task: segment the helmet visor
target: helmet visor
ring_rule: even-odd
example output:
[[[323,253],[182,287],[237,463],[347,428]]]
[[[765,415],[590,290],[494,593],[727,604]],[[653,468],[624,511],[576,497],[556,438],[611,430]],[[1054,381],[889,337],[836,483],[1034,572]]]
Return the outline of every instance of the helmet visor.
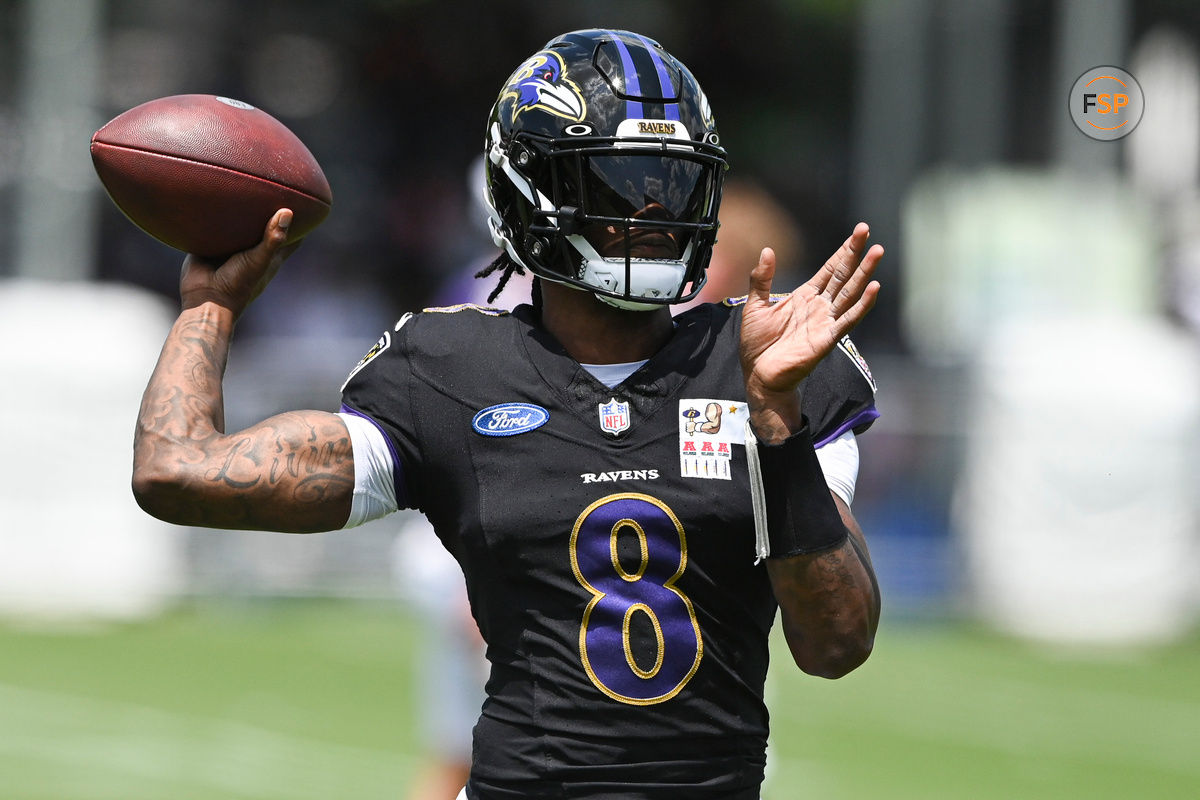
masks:
[[[673,155],[651,154],[607,154],[603,155],[581,155],[578,172],[567,168],[561,184],[565,194],[559,204],[578,206],[588,218],[602,217],[620,219],[640,218],[673,222],[700,223],[709,212],[714,165]]]

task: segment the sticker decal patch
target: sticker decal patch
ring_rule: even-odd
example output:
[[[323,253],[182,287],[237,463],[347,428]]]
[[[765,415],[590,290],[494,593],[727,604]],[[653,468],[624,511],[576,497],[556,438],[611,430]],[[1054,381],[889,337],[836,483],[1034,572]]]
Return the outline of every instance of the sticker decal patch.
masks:
[[[719,399],[698,398],[679,400],[679,430],[680,468],[682,477],[731,480],[732,449],[734,445],[744,446],[744,428],[749,414],[745,403]]]
[[[621,137],[651,137],[673,139],[689,140],[688,130],[681,122],[658,120],[636,119],[627,119],[618,124],[616,136]]]
[[[586,103],[578,86],[566,76],[566,67],[561,55],[553,50],[540,52],[527,59],[510,77],[501,95],[500,101],[512,100],[511,120],[515,121],[522,112],[532,109],[539,109],[553,115],[577,122],[582,121],[586,115]]]
[[[549,412],[541,406],[523,403],[508,403],[491,406],[478,412],[472,420],[472,426],[477,433],[491,437],[508,437],[532,431],[544,425],[549,419]]]

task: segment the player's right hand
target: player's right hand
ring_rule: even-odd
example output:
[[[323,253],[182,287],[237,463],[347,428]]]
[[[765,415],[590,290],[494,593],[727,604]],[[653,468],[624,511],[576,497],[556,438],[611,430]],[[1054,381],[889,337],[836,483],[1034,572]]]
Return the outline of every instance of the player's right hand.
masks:
[[[263,290],[278,271],[283,262],[298,247],[299,242],[285,245],[293,214],[290,209],[279,209],[267,224],[262,240],[253,248],[234,254],[222,263],[190,254],[184,260],[180,282],[181,305],[183,309],[194,308],[206,302],[213,302],[231,311],[236,319]]]

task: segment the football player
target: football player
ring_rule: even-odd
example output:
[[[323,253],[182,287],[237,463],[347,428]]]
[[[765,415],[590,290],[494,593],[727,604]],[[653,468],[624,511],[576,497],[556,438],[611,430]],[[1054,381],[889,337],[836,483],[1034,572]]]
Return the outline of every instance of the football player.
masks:
[[[522,63],[503,85],[486,129],[487,189],[492,235],[501,249],[494,272],[534,274],[533,302],[510,312],[468,305],[405,314],[349,374],[340,414],[297,410],[234,433],[223,432],[221,378],[235,321],[286,258],[287,209],[276,213],[258,246],[219,265],[189,256],[181,280],[182,309],[145,393],[135,439],[134,492],[147,512],[179,524],[303,532],[345,528],[400,508],[420,508],[461,567],[491,666],[465,798],[758,798],[769,718],[763,701],[769,630],[778,611],[795,664],[812,674],[835,679],[863,663],[871,649],[881,602],[863,536],[850,510],[858,461],[855,439],[877,416],[871,372],[846,335],[870,309],[880,288],[871,276],[882,255],[862,222],[813,278],[788,295],[771,295],[775,256],[764,247],[744,299],[698,306],[672,318],[670,307],[699,293],[714,240],[726,158],[708,101],[688,69],[653,40],[625,31],[591,30],[560,35]]]

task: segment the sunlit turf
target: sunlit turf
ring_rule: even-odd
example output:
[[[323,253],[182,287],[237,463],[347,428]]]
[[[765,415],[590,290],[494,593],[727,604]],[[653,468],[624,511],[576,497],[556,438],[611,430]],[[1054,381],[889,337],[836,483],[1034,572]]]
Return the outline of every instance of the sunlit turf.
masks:
[[[423,755],[416,728],[414,663],[421,630],[403,609],[376,603],[261,601],[192,604],[153,621],[85,631],[0,628],[0,798],[7,800],[185,798],[196,799],[399,798]],[[1143,652],[1102,653],[1039,649],[969,626],[885,620],[874,656],[860,670],[837,682],[808,678],[789,666],[784,650],[777,647],[770,692],[774,728],[766,800],[790,798],[1183,798],[1200,796],[1200,639]]]
[[[776,748],[770,797],[873,798],[1200,798],[1200,643],[1195,639],[1169,648],[1137,653],[1044,649],[962,626],[919,627],[899,624],[884,627],[872,659],[855,673],[831,683],[803,679],[776,668],[777,692],[772,703]]]

